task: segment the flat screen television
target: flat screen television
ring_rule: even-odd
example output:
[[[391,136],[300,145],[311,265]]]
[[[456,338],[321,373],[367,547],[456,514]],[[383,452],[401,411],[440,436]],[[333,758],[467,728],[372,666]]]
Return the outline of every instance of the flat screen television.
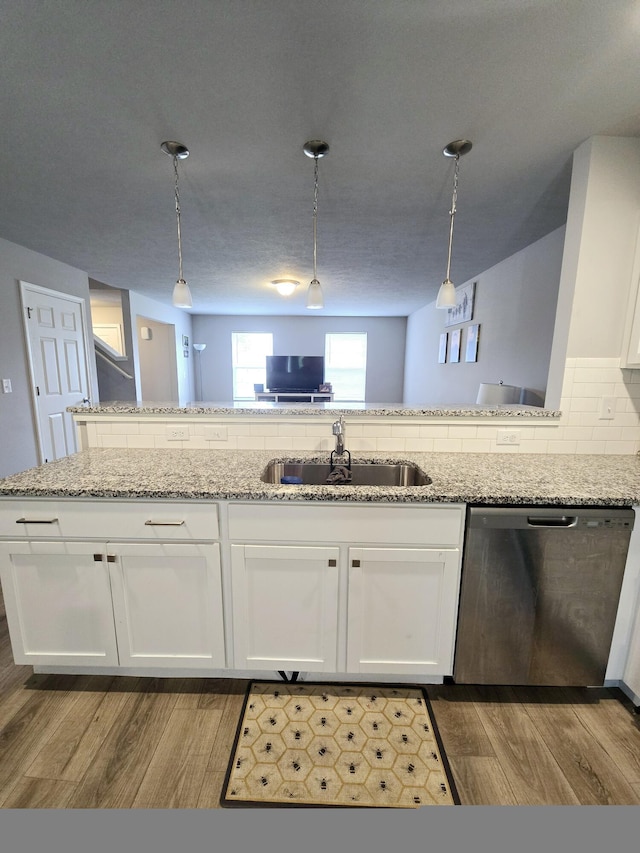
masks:
[[[302,392],[306,393],[318,391],[319,385],[324,382],[324,356],[266,356],[266,383],[268,390],[272,392],[291,393]]]

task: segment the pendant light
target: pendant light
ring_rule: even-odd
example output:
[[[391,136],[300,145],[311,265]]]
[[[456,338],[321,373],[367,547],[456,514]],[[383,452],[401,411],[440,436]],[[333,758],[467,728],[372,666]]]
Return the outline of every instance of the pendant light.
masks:
[[[450,278],[450,271],[454,225],[456,209],[460,157],[472,149],[472,144],[469,140],[461,139],[450,143],[443,149],[443,153],[446,157],[455,158],[454,179],[452,201],[450,212],[450,223],[446,275],[437,295],[436,308],[443,308],[448,309],[456,306],[456,294],[455,287]]]
[[[318,160],[328,154],[329,146],[326,142],[319,140],[310,140],[305,143],[303,147],[304,153],[309,157],[313,157],[315,162],[314,169],[314,195],[313,218],[313,278],[309,286],[307,296],[307,309],[322,309],[324,306],[322,289],[319,281],[317,278],[317,212],[318,190]]]
[[[192,303],[191,293],[187,281],[183,278],[182,261],[181,218],[181,213],[179,197],[178,172],[178,160],[186,159],[189,155],[189,149],[179,142],[171,141],[164,141],[161,146],[162,150],[173,159],[175,182],[174,186],[177,227],[179,271],[178,278],[173,291],[172,302],[174,306],[184,308],[192,308]]]

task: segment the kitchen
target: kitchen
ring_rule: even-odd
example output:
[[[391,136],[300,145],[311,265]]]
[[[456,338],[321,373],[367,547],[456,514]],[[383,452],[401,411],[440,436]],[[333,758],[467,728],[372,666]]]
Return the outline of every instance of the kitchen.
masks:
[[[572,453],[603,454],[620,453],[628,456],[631,464],[638,446],[637,436],[628,438],[628,431],[635,428],[625,421],[602,422],[594,403],[610,393],[594,385],[592,371],[614,371],[614,379],[607,373],[602,373],[602,385],[611,386],[620,406],[616,408],[616,415],[636,415],[634,388],[634,370],[621,364],[620,357],[627,333],[624,322],[632,318],[619,307],[627,303],[633,271],[637,209],[637,188],[626,184],[626,193],[603,192],[605,205],[584,206],[576,215],[576,221],[568,220],[569,239],[565,241],[566,252],[561,281],[561,305],[565,310],[558,315],[557,329],[565,332],[554,337],[550,366],[549,396],[551,409],[563,411],[563,420],[551,425],[536,421],[524,440],[540,444],[535,448],[522,444],[516,452],[555,452],[549,441],[574,442]],[[482,445],[490,452],[499,452],[490,434],[492,423],[453,419],[444,426],[441,421],[419,424],[425,432],[417,437],[432,442],[434,450],[464,452],[475,439],[490,443]],[[599,139],[584,147],[578,156],[585,174],[602,173],[622,162],[628,167],[636,142],[629,146],[622,158],[612,154],[612,146],[622,143]],[[361,442],[359,450],[390,450],[390,438],[398,456],[408,450],[408,442],[414,440],[404,424],[404,431],[394,435],[394,430],[403,429],[403,424],[394,424],[390,435],[377,436],[368,423],[361,436],[355,435],[354,424],[350,424],[354,441]],[[45,260],[28,257],[31,272],[25,271],[24,255],[17,249],[8,248],[14,259],[7,274],[13,288],[15,278],[41,281]],[[466,701],[453,714],[469,716],[464,730],[478,732],[479,704],[470,711]],[[418,361],[429,361],[422,351],[418,331],[424,316],[419,313],[412,321],[417,327],[410,346]],[[32,427],[20,408],[20,418],[11,423],[10,430],[17,437],[21,432],[29,433]],[[597,297],[600,293],[605,269],[610,301],[604,306]],[[486,759],[489,748],[484,740],[474,757]],[[17,691],[8,698],[17,705],[25,696]],[[625,232],[612,243],[609,232],[614,229]],[[20,351],[21,343],[11,332],[13,351]],[[413,381],[419,395],[420,376],[414,368]],[[211,707],[220,706],[220,697],[207,697]],[[594,193],[597,187],[583,182],[582,191]],[[69,270],[57,269],[56,273],[62,281]],[[586,410],[580,411],[578,401],[589,400]],[[580,415],[580,421],[567,421],[571,413]],[[185,319],[184,334],[192,334]],[[511,720],[512,731],[522,722]],[[177,701],[194,702],[191,695]],[[575,285],[575,301],[570,283],[572,278]],[[430,314],[435,324],[437,313],[434,309]],[[501,728],[494,718],[494,733]],[[18,311],[11,311],[11,319],[18,317]],[[118,436],[118,432],[111,429],[110,436]],[[224,703],[229,702],[229,694],[225,694]],[[53,265],[46,263],[47,274]],[[620,252],[619,239],[625,244]],[[64,706],[65,697],[58,697]],[[20,468],[30,467],[29,461]],[[565,397],[564,389],[571,390]],[[198,698],[199,710],[203,708]],[[637,415],[634,422],[637,431]]]

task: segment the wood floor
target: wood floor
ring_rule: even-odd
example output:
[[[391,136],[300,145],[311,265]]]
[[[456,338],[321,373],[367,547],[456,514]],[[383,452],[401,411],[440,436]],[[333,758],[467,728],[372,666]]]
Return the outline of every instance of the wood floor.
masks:
[[[99,676],[33,676],[31,668],[14,666],[0,596],[0,807],[8,809],[42,809],[217,808],[247,682],[229,679],[147,679]],[[620,691],[553,688],[475,688],[447,684],[427,690],[463,805],[640,804],[640,718]]]

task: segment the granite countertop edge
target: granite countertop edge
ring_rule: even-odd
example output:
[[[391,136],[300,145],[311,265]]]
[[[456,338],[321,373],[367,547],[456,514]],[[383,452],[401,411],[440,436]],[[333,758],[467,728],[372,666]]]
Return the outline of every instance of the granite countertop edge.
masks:
[[[352,408],[347,404],[334,403],[298,404],[256,402],[255,404],[195,403],[180,405],[169,403],[140,403],[112,402],[93,406],[87,405],[67,407],[67,411],[75,415],[95,416],[110,415],[218,416],[231,415],[279,416],[286,417],[329,415],[334,416],[342,414],[351,417],[413,417],[456,418],[467,417],[512,418],[556,420],[562,416],[560,411],[522,405],[503,405],[489,406],[477,405],[457,406],[411,407],[398,404],[364,404]]]
[[[275,451],[231,451],[93,448],[0,480],[0,496],[6,498],[78,498],[176,500],[272,501],[279,502],[302,501],[415,504],[420,503],[460,503],[498,505],[628,506],[640,503],[640,461],[636,456],[539,454],[433,453],[404,452],[399,454],[370,453],[354,455],[353,461],[395,462],[400,460],[414,463],[432,478],[431,485],[412,487],[330,485],[308,486],[269,484],[261,481],[261,475],[269,460],[328,461],[327,454]]]

